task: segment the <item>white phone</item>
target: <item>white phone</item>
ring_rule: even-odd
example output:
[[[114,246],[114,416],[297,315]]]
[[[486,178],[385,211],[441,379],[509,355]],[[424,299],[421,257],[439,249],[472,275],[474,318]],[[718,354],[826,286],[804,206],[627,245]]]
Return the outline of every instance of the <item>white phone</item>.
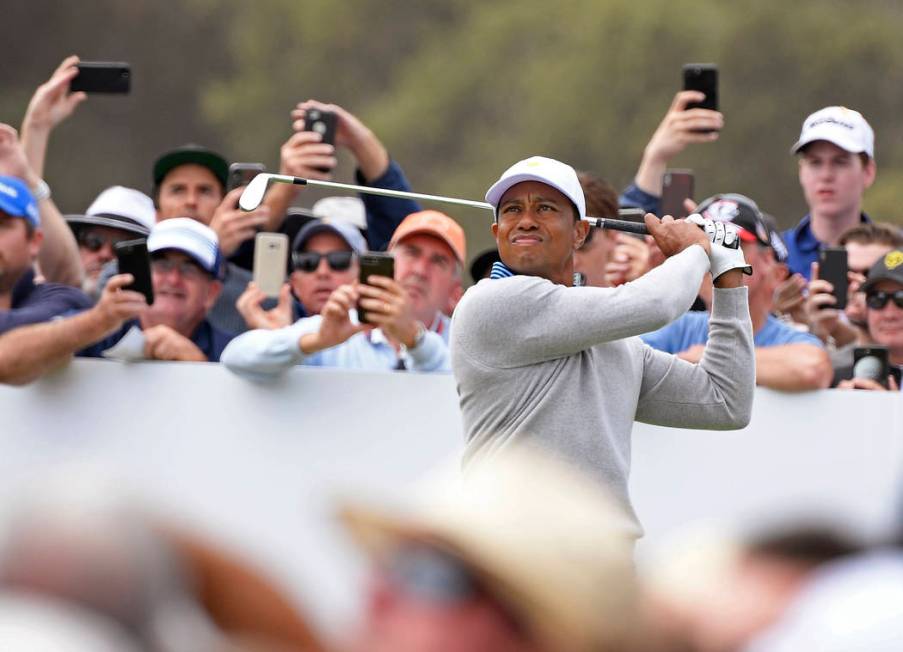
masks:
[[[288,235],[278,233],[271,233],[261,232],[256,235],[253,266],[253,279],[256,285],[269,297],[277,297],[285,281],[286,276],[289,245]]]

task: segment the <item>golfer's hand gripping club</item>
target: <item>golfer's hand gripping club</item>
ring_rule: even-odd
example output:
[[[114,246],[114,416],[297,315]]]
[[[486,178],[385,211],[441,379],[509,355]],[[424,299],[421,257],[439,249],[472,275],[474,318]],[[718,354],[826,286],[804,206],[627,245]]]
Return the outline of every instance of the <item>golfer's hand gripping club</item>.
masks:
[[[713,244],[709,255],[711,272],[713,281],[724,273],[733,269],[741,269],[743,273],[748,275],[752,274],[752,267],[746,263],[742,248],[739,247],[739,233],[735,225],[703,218],[701,215],[695,213],[688,216],[686,220],[699,226],[705,231]]]

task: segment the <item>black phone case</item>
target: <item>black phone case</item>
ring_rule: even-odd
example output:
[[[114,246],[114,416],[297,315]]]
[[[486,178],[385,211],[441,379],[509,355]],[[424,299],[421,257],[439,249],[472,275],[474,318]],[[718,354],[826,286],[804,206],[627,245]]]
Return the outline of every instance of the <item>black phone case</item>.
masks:
[[[719,106],[718,87],[718,68],[712,64],[686,64],[683,68],[683,84],[684,90],[691,90],[703,92],[707,97],[701,102],[689,103],[686,108],[703,108],[717,111]]]
[[[361,284],[367,284],[366,280],[369,276],[374,275],[382,276],[390,278],[394,278],[394,257],[386,254],[376,254],[370,253],[361,255],[359,261],[359,280]],[[366,311],[358,305],[357,309],[359,322],[364,323],[369,323]]]
[[[839,309],[844,309],[847,303],[848,287],[848,268],[847,253],[845,249],[841,247],[827,248],[820,251],[819,260],[819,277],[831,283],[834,289],[833,293],[837,301],[836,305],[828,307]]]
[[[117,243],[114,247],[118,262],[118,272],[132,274],[134,278],[134,282],[124,288],[142,293],[150,306],[154,301],[154,296],[150,265],[150,259],[145,238]]]
[[[322,142],[335,145],[335,138],[337,119],[335,113],[313,109],[307,109],[305,116],[305,131],[313,131],[319,133],[323,136]]]
[[[77,65],[80,73],[70,81],[70,92],[76,92],[81,91],[91,93],[126,94],[130,92],[131,72],[129,64],[120,62],[82,62]]]

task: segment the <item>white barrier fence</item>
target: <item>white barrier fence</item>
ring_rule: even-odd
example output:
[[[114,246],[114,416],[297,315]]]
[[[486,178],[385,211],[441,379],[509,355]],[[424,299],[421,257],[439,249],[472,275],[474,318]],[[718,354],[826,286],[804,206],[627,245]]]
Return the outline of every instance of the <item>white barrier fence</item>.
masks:
[[[104,469],[153,510],[229,542],[281,583],[325,629],[335,631],[353,615],[364,563],[334,523],[332,511],[337,495],[399,494],[432,467],[461,453],[461,429],[453,378],[446,375],[393,374],[298,368],[276,383],[259,385],[236,378],[218,365],[150,363],[127,365],[95,360],[81,360],[27,388],[0,387],[0,510],[61,465],[88,465]],[[701,519],[749,526],[807,515],[826,516],[868,535],[884,534],[903,515],[903,395],[830,390],[792,396],[758,389],[751,426],[739,432],[690,431],[635,425],[631,495],[647,533],[638,553],[651,553],[681,526]]]

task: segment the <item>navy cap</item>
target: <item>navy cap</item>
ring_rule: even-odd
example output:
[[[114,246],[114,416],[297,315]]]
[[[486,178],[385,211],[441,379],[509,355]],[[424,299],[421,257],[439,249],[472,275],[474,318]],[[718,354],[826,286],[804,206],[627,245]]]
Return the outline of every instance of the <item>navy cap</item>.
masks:
[[[35,228],[40,227],[40,220],[37,205],[33,195],[24,181],[18,177],[6,176],[0,176],[0,210],[14,217],[22,217]]]

